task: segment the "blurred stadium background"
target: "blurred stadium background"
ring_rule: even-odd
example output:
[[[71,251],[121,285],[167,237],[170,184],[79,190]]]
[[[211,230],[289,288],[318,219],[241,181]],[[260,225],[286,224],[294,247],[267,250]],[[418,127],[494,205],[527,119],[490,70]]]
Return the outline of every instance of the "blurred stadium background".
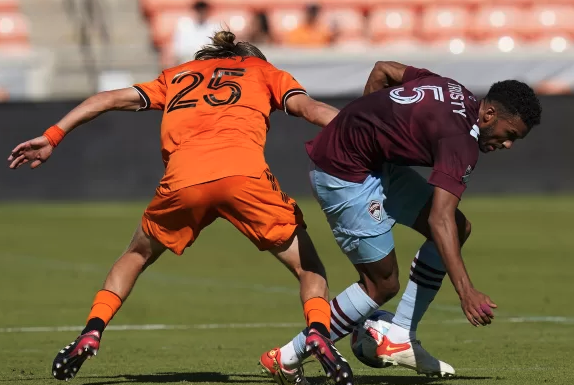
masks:
[[[515,0],[489,1],[467,0],[346,0],[207,0],[203,8],[194,0],[0,0],[0,89],[4,100],[50,100],[84,96],[95,89],[108,88],[154,78],[159,69],[188,59],[210,25],[227,26],[239,37],[259,44],[272,62],[293,72],[314,93],[323,96],[356,94],[375,59],[393,58],[418,65],[426,65],[458,79],[476,92],[483,91],[495,79],[517,77],[529,82],[541,93],[570,93],[574,84],[574,66],[572,44],[574,36],[574,3],[570,0]],[[205,14],[205,24],[198,23],[199,14]]]
[[[482,157],[468,193],[553,193],[574,190],[574,180],[571,176],[574,154],[570,149],[574,139],[574,132],[571,128],[574,81],[574,0],[504,0],[495,2],[471,0],[274,0],[0,0],[0,100],[0,112],[3,126],[18,129],[3,129],[0,150],[6,154],[14,144],[33,136],[56,121],[83,98],[97,91],[123,87],[155,78],[162,69],[189,60],[215,28],[228,27],[241,39],[257,43],[273,64],[292,73],[308,90],[312,96],[341,107],[360,94],[375,60],[393,60],[427,68],[458,80],[480,97],[494,81],[511,78],[527,81],[541,96],[544,110],[542,126],[535,129],[525,144],[519,143],[512,152]],[[92,128],[73,134],[41,173],[10,173],[6,168],[0,169],[0,199],[111,199],[148,198],[162,172],[157,142],[158,113],[130,115],[113,113],[89,124]],[[301,142],[314,136],[317,128],[281,114],[273,114],[267,149],[269,163],[287,191],[296,196],[309,193],[305,175],[307,160]],[[72,179],[64,189],[59,179],[64,166]]]

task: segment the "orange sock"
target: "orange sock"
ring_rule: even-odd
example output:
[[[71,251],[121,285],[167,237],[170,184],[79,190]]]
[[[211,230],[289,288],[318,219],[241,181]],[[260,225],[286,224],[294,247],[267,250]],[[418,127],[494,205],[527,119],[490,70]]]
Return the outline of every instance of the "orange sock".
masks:
[[[311,326],[312,323],[319,323],[325,326],[326,330],[330,332],[330,324],[331,312],[329,303],[323,298],[319,297],[315,297],[308,300],[303,304],[307,326]]]
[[[122,305],[122,301],[120,297],[116,294],[110,291],[106,290],[99,290],[94,299],[91,311],[88,317],[88,321],[96,317],[101,319],[107,325]]]

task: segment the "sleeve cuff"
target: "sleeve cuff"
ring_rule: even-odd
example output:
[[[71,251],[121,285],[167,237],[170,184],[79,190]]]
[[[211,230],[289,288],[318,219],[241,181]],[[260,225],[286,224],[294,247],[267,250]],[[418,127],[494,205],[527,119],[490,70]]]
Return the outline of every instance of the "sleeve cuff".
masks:
[[[149,110],[151,106],[151,103],[149,98],[145,92],[138,86],[134,85],[133,87],[140,95],[145,104],[144,106],[137,109],[136,111],[142,111]]]
[[[283,95],[281,104],[284,111],[287,115],[289,115],[286,104],[287,100],[292,96],[298,94],[303,94],[308,95],[308,93],[303,89],[299,88],[295,88],[289,90]]]
[[[428,180],[428,183],[435,186],[443,189],[449,192],[454,195],[460,200],[462,195],[466,188],[466,185],[462,181],[458,180],[447,174],[443,173],[439,171],[433,170]]]

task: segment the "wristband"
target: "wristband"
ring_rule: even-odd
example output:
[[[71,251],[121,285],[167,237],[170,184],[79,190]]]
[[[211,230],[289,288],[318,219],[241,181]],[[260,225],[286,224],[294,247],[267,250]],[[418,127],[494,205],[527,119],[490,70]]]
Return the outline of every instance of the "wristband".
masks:
[[[43,136],[45,136],[53,147],[57,147],[57,146],[63,139],[66,134],[66,132],[56,125],[53,125],[44,132]]]

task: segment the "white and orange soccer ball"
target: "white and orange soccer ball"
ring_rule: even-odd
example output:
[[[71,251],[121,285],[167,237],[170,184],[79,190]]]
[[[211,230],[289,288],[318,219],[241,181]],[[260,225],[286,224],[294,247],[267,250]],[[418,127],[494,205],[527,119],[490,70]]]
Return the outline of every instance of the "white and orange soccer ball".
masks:
[[[356,358],[366,365],[375,368],[382,368],[387,366],[377,356],[376,350],[380,343],[382,343],[383,336],[387,334],[392,322],[394,314],[383,310],[377,310],[361,324],[354,328],[350,340],[351,348]]]

